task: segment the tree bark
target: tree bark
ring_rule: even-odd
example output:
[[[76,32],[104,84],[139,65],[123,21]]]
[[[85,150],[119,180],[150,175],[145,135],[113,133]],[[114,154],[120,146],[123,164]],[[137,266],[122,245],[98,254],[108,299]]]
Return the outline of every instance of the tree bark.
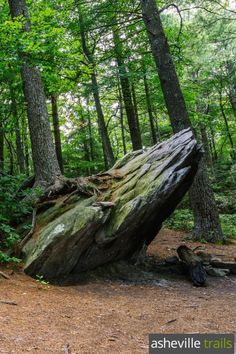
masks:
[[[90,155],[90,159],[93,163],[94,159],[94,153],[93,140],[93,136],[92,125],[90,113],[89,108],[88,110],[88,125],[89,141],[89,147]],[[88,99],[88,104],[89,102],[89,97]]]
[[[120,116],[120,123],[122,139],[122,143],[124,155],[127,153],[126,143],[125,136],[124,118],[124,109],[123,105],[121,89],[120,87],[119,76],[118,79],[118,93],[119,97],[118,98],[119,102]]]
[[[173,61],[168,43],[161,21],[159,12],[157,8],[155,0],[141,0],[141,5],[144,23],[146,28],[157,69],[166,105],[174,133],[188,127],[192,128],[184,98],[181,89]],[[190,191],[190,195],[191,203],[194,215],[195,224],[193,234],[195,239],[205,239],[212,242],[224,239],[220,224],[218,212],[212,189],[211,189],[204,161],[202,161]]]
[[[0,175],[4,170],[4,129],[2,119],[2,117],[0,117]]]
[[[56,177],[61,174],[56,155],[55,148],[53,143],[45,96],[43,85],[41,78],[40,71],[31,63],[29,55],[21,52],[20,55],[22,62],[21,73],[23,84],[23,90],[27,108],[27,112],[30,135],[32,150],[32,154],[36,179],[35,185],[37,185],[43,188],[54,183]],[[22,27],[22,32],[29,32],[31,28],[30,20],[27,6],[25,0],[8,0],[12,18],[14,19],[23,15],[25,21]]]
[[[211,156],[209,142],[206,130],[206,127],[202,124],[200,125],[201,139],[204,147],[205,155],[205,159],[207,164],[210,169],[214,170],[214,168],[212,158]]]
[[[7,147],[8,147],[10,163],[9,164],[9,168],[8,173],[9,175],[13,175],[14,173],[14,154],[12,142],[12,139],[9,140],[7,136],[6,135],[5,133],[4,135],[4,139],[6,142]]]
[[[211,141],[210,139],[212,146],[212,150],[213,154],[212,155],[213,161],[217,161],[218,157],[218,154],[216,148],[215,138],[215,134],[213,129],[211,125],[210,126],[210,135]]]
[[[99,93],[99,90],[96,73],[94,71],[92,74],[92,87],[93,95],[95,103],[98,120],[98,125],[101,138],[102,142],[103,149],[105,161],[105,164],[106,168],[110,167],[114,164],[115,160],[108,133],[103,112]]]
[[[113,165],[115,160],[113,152],[106,125],[99,93],[99,85],[98,85],[94,59],[92,53],[88,47],[85,32],[84,23],[82,11],[80,6],[78,2],[77,5],[79,12],[79,16],[80,32],[82,48],[85,55],[89,63],[92,68],[91,79],[92,87],[92,91],[96,108],[97,115],[97,119],[99,131],[102,142],[105,164],[106,168]]]
[[[223,119],[224,119],[225,127],[226,127],[226,131],[231,148],[231,155],[234,160],[236,157],[236,153],[234,143],[231,134],[230,129],[226,115],[224,109],[222,98],[222,92],[220,92],[220,98],[219,96],[220,103],[220,107]]]
[[[133,150],[138,150],[142,149],[142,143],[139,125],[135,111],[134,105],[132,99],[132,94],[126,66],[124,62],[123,55],[123,49],[122,44],[119,33],[118,27],[114,25],[113,28],[113,35],[114,49],[117,63],[120,77],[121,89],[122,91],[124,104],[130,133]]]
[[[52,94],[51,97],[52,114],[53,122],[53,130],[54,134],[55,146],[57,158],[62,175],[64,171],[63,164],[62,150],[61,141],[61,137],[59,120],[58,109],[58,103],[57,96],[56,94]]]
[[[141,132],[139,119],[138,106],[136,92],[134,82],[133,83],[132,81],[131,86],[132,99],[135,113],[137,125],[138,126],[138,130],[140,133],[141,136]]]
[[[226,61],[226,65],[228,76],[228,96],[231,106],[235,118],[236,120],[236,93],[235,74],[235,62],[228,60]]]
[[[235,119],[236,119],[236,88],[232,89],[230,89],[229,95],[229,99],[232,109]]]
[[[25,159],[20,129],[18,112],[17,107],[17,103],[15,95],[14,88],[12,87],[12,83],[10,82],[9,86],[10,90],[11,104],[11,111],[14,119],[15,125],[16,146],[17,160],[20,173],[24,174],[25,172]]]
[[[155,121],[154,119],[155,125],[155,126],[157,134],[157,139],[160,143],[161,139],[161,135],[159,127],[158,119],[158,115],[155,109],[153,110]]]
[[[192,281],[195,286],[204,286],[206,282],[206,272],[204,268],[203,263],[200,257],[197,255],[190,249],[186,246],[185,245],[178,247],[177,252],[180,259],[184,262],[187,267],[190,277]]]
[[[157,138],[154,123],[154,119],[152,109],[150,94],[149,87],[148,85],[146,73],[144,75],[144,85],[145,89],[146,101],[148,111],[149,121],[151,133],[152,139],[152,143],[155,144],[157,143]]]

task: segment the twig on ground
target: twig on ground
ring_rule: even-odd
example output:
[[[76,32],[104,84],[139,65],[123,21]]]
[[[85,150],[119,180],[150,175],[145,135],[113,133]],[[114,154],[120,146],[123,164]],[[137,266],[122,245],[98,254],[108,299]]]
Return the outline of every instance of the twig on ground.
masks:
[[[0,272],[0,276],[2,276],[4,278],[9,280],[10,278],[8,275],[1,271]]]
[[[0,300],[0,303],[5,304],[16,306],[18,305],[15,301],[5,300]]]
[[[176,322],[178,320],[176,319],[171,319],[173,320],[168,320],[170,321],[166,322],[166,324],[170,324]]]

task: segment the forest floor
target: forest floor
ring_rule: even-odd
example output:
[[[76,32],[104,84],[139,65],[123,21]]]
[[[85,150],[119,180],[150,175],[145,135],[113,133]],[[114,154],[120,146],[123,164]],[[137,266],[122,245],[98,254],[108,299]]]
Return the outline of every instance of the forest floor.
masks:
[[[139,354],[148,353],[148,333],[236,333],[236,277],[214,278],[209,278],[208,286],[203,288],[193,287],[187,279],[162,279],[159,285],[136,285],[113,281],[98,280],[91,283],[77,286],[59,287],[50,285],[44,285],[28,277],[20,269],[2,268],[0,269],[10,275],[10,280],[0,279],[0,300],[14,301],[17,305],[12,305],[0,303],[0,354],[42,353],[101,354],[116,354],[120,353]],[[233,260],[236,255],[236,243],[226,246],[208,245],[188,242],[184,233],[167,230],[162,230],[149,249],[150,254],[164,258],[175,254],[176,248],[184,242],[193,248],[200,244],[204,251],[211,253],[224,260]]]

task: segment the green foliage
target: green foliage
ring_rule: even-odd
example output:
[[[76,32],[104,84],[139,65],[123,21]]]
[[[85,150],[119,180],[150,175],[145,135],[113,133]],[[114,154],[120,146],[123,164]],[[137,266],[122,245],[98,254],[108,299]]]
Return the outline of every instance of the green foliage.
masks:
[[[1,251],[0,252],[0,264],[3,263],[1,264],[8,263],[19,263],[22,261],[18,258],[14,257],[12,257]]]
[[[194,224],[192,212],[188,209],[177,209],[169,219],[164,223],[164,227],[166,227],[175,230],[187,232],[191,232],[193,229]],[[226,237],[227,238],[232,239],[236,239],[236,214],[220,214],[220,218],[223,231],[223,232]],[[204,242],[204,240],[201,241]]]
[[[191,232],[193,228],[194,225],[192,212],[188,209],[176,209],[176,210],[169,219],[165,222],[164,227],[165,227],[176,230],[181,231]]]
[[[233,215],[227,214],[222,214],[220,215],[221,223],[224,235],[228,238],[231,239],[236,239],[236,214],[231,214]]]
[[[42,285],[49,285],[49,282],[43,279],[45,278],[41,275],[36,275],[36,282],[40,283]]]
[[[14,227],[22,221],[25,216],[29,213],[30,209],[24,202],[20,202],[19,195],[17,197],[17,193],[21,184],[23,180],[24,176],[15,176],[5,175],[0,177],[0,248],[7,249],[13,248],[16,243],[20,238],[20,237],[15,230]],[[2,252],[2,261],[10,262],[8,255],[4,258]]]

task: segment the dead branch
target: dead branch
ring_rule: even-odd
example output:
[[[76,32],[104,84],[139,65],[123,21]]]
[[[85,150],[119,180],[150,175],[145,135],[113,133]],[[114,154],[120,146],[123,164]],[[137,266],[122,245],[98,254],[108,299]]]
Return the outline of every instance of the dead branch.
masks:
[[[9,280],[10,278],[8,275],[1,271],[0,272],[0,276],[2,276],[4,278]]]
[[[18,305],[15,301],[5,300],[0,300],[0,303],[10,305],[17,306]]]

